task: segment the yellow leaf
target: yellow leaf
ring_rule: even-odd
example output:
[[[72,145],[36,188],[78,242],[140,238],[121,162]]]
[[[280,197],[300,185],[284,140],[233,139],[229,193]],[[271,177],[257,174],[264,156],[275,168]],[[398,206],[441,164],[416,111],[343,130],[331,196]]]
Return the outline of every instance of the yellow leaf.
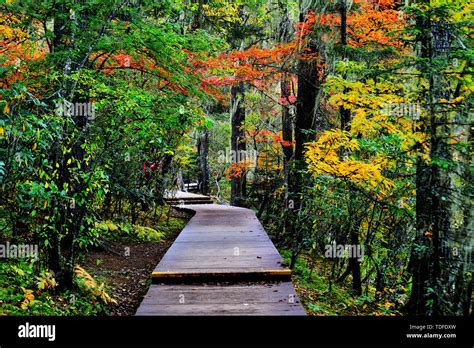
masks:
[[[32,149],[34,152],[37,148],[37,143],[34,143],[33,147],[32,148]]]
[[[16,273],[20,276],[24,276],[25,273],[24,272],[22,269],[15,266],[12,266],[12,268],[15,272]]]
[[[104,284],[97,284],[93,277],[84,269],[76,264],[75,269],[75,273],[80,283],[85,289],[87,291],[93,295],[98,296],[104,303],[109,304],[118,303],[113,299],[105,292],[104,288]]]
[[[4,128],[0,126],[0,137],[3,137],[5,133]]]
[[[47,201],[45,201],[43,205],[43,209],[46,209],[47,207]]]
[[[22,290],[24,293],[23,300],[21,304],[21,308],[24,310],[25,310],[32,304],[33,304],[35,296],[34,295],[32,290],[27,290],[29,289],[22,288]]]
[[[10,108],[8,104],[6,104],[3,110],[3,113],[6,114],[10,112]]]
[[[70,158],[67,162],[67,165],[71,164],[71,160],[72,161]]]
[[[49,187],[49,183],[45,183],[44,187],[47,189]]]
[[[39,290],[44,290],[56,287],[57,285],[57,283],[52,274],[48,272],[47,272],[41,277],[37,277],[38,282],[37,286]]]

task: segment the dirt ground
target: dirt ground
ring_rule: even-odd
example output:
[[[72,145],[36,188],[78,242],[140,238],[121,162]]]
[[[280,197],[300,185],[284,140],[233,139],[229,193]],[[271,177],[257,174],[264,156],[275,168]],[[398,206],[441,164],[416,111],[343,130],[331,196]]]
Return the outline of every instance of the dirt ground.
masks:
[[[151,283],[151,273],[179,234],[181,230],[168,232],[166,239],[159,243],[153,242],[138,242],[122,241],[114,242],[113,250],[126,250],[128,256],[123,255],[104,250],[91,251],[82,263],[83,267],[95,278],[98,283],[106,283],[106,290],[111,297],[117,301],[117,304],[112,305],[109,310],[109,314],[113,316],[133,316],[146,293]],[[185,213],[178,213],[184,218],[190,218]]]

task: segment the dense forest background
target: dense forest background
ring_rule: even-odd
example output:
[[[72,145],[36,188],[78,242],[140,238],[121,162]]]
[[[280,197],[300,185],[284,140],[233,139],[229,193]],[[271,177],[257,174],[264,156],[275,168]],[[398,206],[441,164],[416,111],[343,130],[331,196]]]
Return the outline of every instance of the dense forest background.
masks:
[[[0,9],[0,243],[39,246],[39,258],[3,258],[0,263],[0,314],[103,314],[114,301],[108,294],[108,285],[95,280],[80,264],[92,249],[106,248],[118,238],[159,243],[168,232],[183,225],[162,199],[171,189],[191,187],[222,202],[253,209],[294,272],[297,289],[309,315],[469,315],[472,311],[473,186],[472,51],[472,2],[465,0],[235,0],[1,0]],[[363,255],[336,255],[337,246],[355,246]]]

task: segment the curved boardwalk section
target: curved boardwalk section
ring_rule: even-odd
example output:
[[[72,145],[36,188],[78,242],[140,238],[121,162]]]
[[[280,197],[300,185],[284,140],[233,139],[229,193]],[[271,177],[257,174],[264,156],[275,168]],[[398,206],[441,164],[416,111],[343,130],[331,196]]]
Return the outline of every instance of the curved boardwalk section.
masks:
[[[296,295],[291,282],[291,271],[282,262],[281,257],[253,212],[247,209],[212,204],[186,205],[186,207],[196,212],[194,216],[183,230],[165,255],[152,274],[153,283],[138,310],[136,315],[305,315],[304,311]]]

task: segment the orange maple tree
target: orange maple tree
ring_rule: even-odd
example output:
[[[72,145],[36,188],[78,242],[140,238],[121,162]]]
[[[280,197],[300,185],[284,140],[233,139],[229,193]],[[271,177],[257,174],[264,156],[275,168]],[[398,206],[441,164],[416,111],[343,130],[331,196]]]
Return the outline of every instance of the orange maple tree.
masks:
[[[396,9],[397,0],[355,0],[354,3],[347,16],[348,45],[354,47],[365,47],[369,49],[375,49],[388,46],[402,48],[404,43],[389,33],[401,30],[404,22],[403,13]],[[324,27],[337,28],[341,26],[341,19],[340,14],[328,13],[319,15],[319,24]],[[337,30],[332,30],[333,35],[338,35]]]

